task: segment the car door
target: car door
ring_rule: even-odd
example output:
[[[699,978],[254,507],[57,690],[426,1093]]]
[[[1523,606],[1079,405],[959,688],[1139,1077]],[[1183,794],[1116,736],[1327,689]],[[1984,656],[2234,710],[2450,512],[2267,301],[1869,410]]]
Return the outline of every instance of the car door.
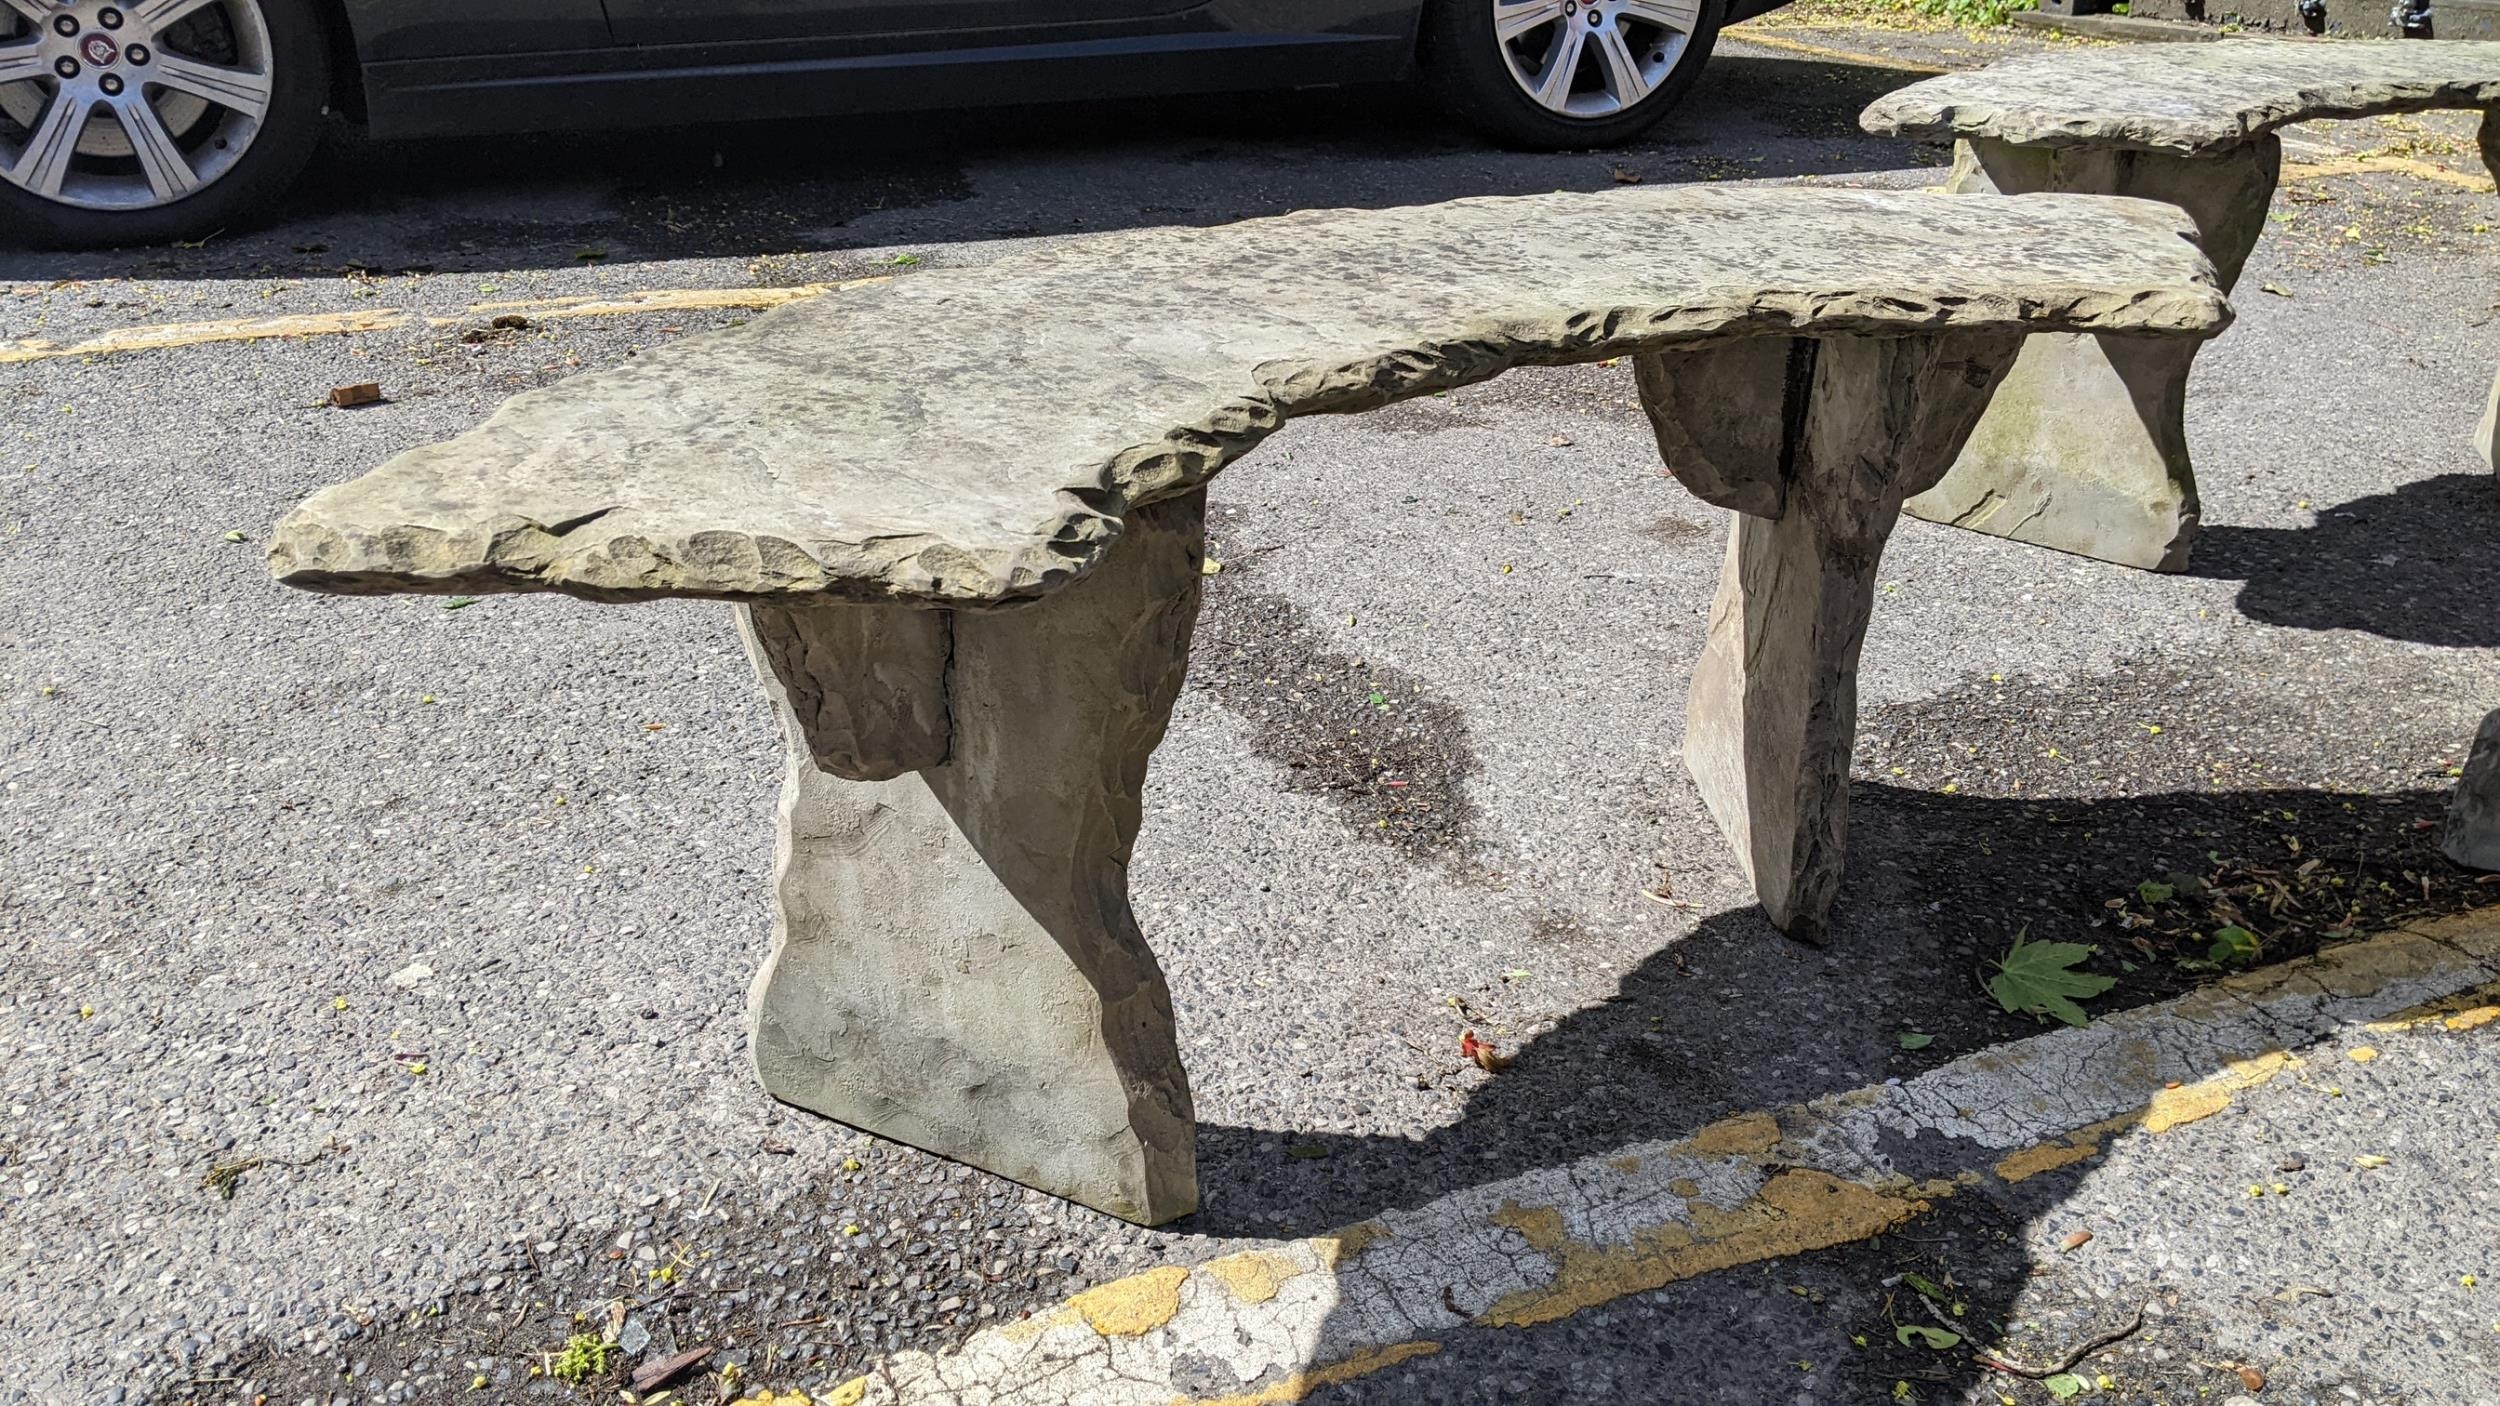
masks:
[[[349,0],[348,17],[360,60],[370,63],[443,58],[501,56],[600,49],[611,43],[609,23],[599,0],[534,0],[520,5],[508,0]]]
[[[633,45],[690,44],[848,36],[926,34],[931,48],[950,47],[1007,31],[1033,31],[1061,25],[1150,17],[1190,9],[1207,0],[606,0],[606,10],[617,41]]]

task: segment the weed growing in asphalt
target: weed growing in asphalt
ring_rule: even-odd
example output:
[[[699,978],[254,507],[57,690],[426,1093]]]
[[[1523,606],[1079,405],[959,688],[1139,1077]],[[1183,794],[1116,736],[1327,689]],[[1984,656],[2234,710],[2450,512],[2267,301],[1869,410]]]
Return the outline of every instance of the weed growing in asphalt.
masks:
[[[614,1347],[599,1335],[585,1333],[572,1335],[560,1353],[556,1354],[548,1368],[548,1375],[556,1380],[572,1383],[588,1381],[606,1374]]]

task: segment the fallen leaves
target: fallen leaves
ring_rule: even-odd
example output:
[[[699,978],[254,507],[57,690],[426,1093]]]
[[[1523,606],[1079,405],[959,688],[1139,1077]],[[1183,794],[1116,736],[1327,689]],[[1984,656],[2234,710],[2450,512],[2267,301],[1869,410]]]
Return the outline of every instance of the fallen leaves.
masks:
[[[1480,1039],[1472,1028],[1461,1033],[1460,1054],[1489,1073],[1498,1073],[1508,1068],[1515,1061],[1515,1056],[1500,1053],[1493,1042]]]
[[[632,1389],[638,1392],[649,1391],[671,1382],[709,1357],[715,1349],[710,1344],[683,1351],[672,1356],[644,1363],[635,1369],[631,1378]]]
[[[2071,1253],[2094,1240],[2094,1232],[2087,1230],[2076,1230],[2063,1237],[2060,1243],[2060,1251]]]
[[[1962,1343],[1962,1335],[1947,1329],[1913,1324],[1896,1326],[1896,1340],[1904,1346],[1923,1345],[1938,1351],[1948,1350]]]
[[[2255,934],[2247,929],[2236,925],[2226,925],[2216,931],[2207,952],[2207,959],[2218,964],[2244,966],[2253,964],[2260,956],[2262,944]]]
[[[2084,943],[2027,941],[2027,928],[2019,931],[2005,956],[1996,963],[1998,974],[1987,981],[1987,989],[2006,1012],[2053,1018],[2070,1026],[2083,1027],[2090,1018],[2075,1002],[2102,994],[2116,984],[2116,978],[2076,970],[2095,950]]]

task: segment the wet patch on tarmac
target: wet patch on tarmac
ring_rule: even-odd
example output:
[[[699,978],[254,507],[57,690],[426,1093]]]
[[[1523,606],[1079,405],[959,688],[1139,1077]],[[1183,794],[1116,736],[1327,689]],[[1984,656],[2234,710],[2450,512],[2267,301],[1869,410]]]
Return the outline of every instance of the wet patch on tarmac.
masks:
[[[1227,565],[1208,581],[1190,666],[1189,687],[1204,690],[1249,725],[1254,751],[1281,768],[1283,789],[1329,801],[1353,835],[1414,857],[1446,863],[1464,861],[1472,852],[1479,817],[1465,784],[1478,769],[1464,713],[1430,691],[1427,681],[1388,665],[1352,657],[1335,649],[1295,602],[1247,583],[1256,559],[1228,559],[1228,544],[1211,536],[1209,558]]]

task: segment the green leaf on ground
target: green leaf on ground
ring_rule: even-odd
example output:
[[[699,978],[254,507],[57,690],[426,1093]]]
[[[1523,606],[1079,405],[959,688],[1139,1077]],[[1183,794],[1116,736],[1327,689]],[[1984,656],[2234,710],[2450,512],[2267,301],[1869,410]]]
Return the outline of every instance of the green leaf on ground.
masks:
[[[2006,1012],[2051,1017],[2071,1026],[2086,1026],[2090,1016],[2075,1002],[2102,994],[2116,984],[2116,978],[2076,970],[2095,950],[2081,942],[2028,942],[2026,928],[2018,932],[2012,946],[1997,964],[1998,974],[1987,981],[1987,989]]]
[[[2260,953],[2260,942],[2254,933],[2238,925],[2230,925],[2216,930],[2206,958],[2217,963],[2245,966],[2255,961]]]
[[[464,597],[454,597],[444,603],[442,609],[449,611],[454,611],[466,608],[477,603],[476,598]]]
[[[1943,1351],[1957,1346],[1962,1340],[1961,1335],[1946,1329],[1915,1325],[1899,1325],[1896,1330],[1897,1340],[1905,1346],[1922,1344],[1934,1350]]]
[[[1297,1144],[1287,1147],[1287,1156],[1297,1159],[1312,1160],[1327,1158],[1330,1154],[1327,1146],[1316,1144]]]
[[[1918,1050],[1932,1045],[1934,1037],[1925,1033],[1911,1032],[1902,1032],[1898,1037],[1899,1047],[1904,1050]]]
[[[2176,889],[2170,884],[2147,880],[2138,884],[2136,892],[2141,901],[2149,906],[2168,901],[2175,895]]]
[[[2070,1400],[2087,1390],[2087,1383],[2083,1378],[2071,1372],[2055,1374],[2042,1379],[2042,1386],[2060,1401]]]
[[[1902,1282],[1915,1291],[1940,1305],[1947,1303],[1950,1296],[1935,1282],[1915,1272],[1910,1272],[1903,1275]]]

